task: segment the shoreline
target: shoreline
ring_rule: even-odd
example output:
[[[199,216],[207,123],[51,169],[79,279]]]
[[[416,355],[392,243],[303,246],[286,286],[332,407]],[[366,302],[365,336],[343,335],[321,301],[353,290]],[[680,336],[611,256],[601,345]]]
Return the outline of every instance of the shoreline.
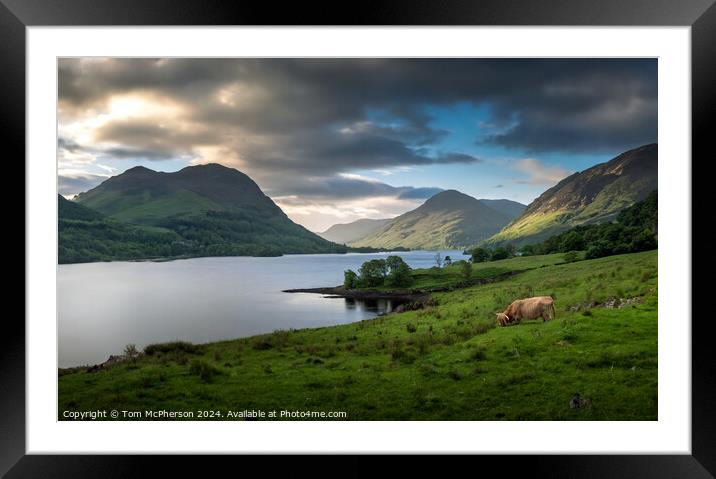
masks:
[[[337,298],[360,299],[391,299],[409,301],[427,300],[430,295],[430,291],[420,290],[400,290],[390,291],[368,290],[347,290],[342,286],[336,286],[334,287],[301,288],[282,290],[282,292],[289,293],[306,293],[321,294],[330,299]]]
[[[384,291],[372,289],[347,289],[342,285],[331,287],[299,288],[281,290],[285,293],[306,293],[321,294],[328,298],[371,299],[403,299],[408,301],[415,300],[427,300],[432,293],[437,292],[443,292],[496,282],[503,280],[524,272],[529,270],[512,270],[486,278],[481,278],[428,289],[404,289],[400,290]]]

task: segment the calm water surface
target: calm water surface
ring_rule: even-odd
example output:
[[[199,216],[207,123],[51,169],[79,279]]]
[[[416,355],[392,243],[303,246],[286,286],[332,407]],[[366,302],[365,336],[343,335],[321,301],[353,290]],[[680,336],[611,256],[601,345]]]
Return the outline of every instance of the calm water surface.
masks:
[[[393,253],[330,255],[291,255],[275,258],[229,257],[192,259],[167,262],[121,262],[62,265],[58,266],[58,331],[59,367],[65,367],[103,362],[111,354],[119,354],[127,343],[135,343],[139,349],[150,343],[180,340],[198,343],[242,337],[281,329],[314,327],[354,322],[390,311],[393,305],[386,301],[366,302],[341,299],[328,299],[318,294],[302,293],[282,293],[283,289],[334,286],[342,283],[344,269],[357,270],[364,261],[397,253],[413,268],[428,267],[435,265],[435,252],[424,251]],[[441,251],[442,256],[449,255],[454,260],[467,258],[459,251]]]

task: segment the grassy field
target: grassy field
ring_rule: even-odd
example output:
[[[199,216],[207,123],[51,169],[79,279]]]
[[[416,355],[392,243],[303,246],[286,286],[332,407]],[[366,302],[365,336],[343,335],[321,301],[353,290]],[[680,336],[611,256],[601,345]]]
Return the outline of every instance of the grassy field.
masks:
[[[108,410],[216,411],[225,420],[230,410],[345,411],[347,420],[657,420],[657,251],[652,251],[558,265],[562,256],[519,258],[475,266],[475,273],[494,266],[513,270],[536,267],[507,280],[433,295],[435,306],[334,327],[289,331],[186,348],[168,345],[135,360],[95,372],[80,370],[59,375],[59,420],[65,411]],[[557,308],[556,320],[546,323],[534,321],[502,328],[495,327],[494,312],[502,309],[515,298],[552,294]],[[638,300],[620,309],[607,308],[602,305],[613,298]],[[581,408],[570,408],[570,401],[577,392],[583,399]]]
[[[509,259],[472,264],[471,280],[480,280],[500,275],[505,273],[539,268],[564,262],[562,254],[552,254],[521,257],[515,257]],[[415,281],[410,288],[417,290],[428,290],[437,289],[459,285],[465,281],[460,264],[456,264],[441,268],[417,269],[412,272]],[[390,289],[386,287],[378,289]]]

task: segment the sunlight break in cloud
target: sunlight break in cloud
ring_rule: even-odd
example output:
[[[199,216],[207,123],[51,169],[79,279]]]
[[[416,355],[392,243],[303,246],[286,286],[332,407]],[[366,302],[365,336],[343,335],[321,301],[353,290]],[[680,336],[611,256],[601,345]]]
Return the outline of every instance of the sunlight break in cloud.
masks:
[[[526,158],[516,162],[513,167],[516,170],[526,174],[529,178],[516,180],[516,183],[536,185],[552,186],[564,178],[568,176],[571,172],[559,166],[549,165],[545,164],[538,160],[533,158]]]

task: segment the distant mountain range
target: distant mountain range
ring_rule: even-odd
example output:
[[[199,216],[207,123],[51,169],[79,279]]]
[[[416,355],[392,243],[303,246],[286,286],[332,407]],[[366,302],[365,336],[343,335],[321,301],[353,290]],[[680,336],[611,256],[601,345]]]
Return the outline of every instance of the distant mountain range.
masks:
[[[378,230],[392,220],[390,219],[360,219],[353,222],[344,224],[336,224],[324,231],[317,233],[322,237],[327,240],[340,244],[348,244],[361,239]]]
[[[621,210],[641,200],[658,187],[658,146],[651,144],[628,151],[611,160],[567,177],[541,195],[528,206],[509,200],[479,200],[454,190],[439,192],[417,208],[392,219],[363,219],[352,223],[335,225],[318,235],[295,223],[246,175],[237,170],[216,164],[193,166],[171,173],[157,172],[140,166],[108,179],[95,188],[76,196],[72,202],[58,196],[59,263],[206,256],[271,256],[296,253],[343,253],[351,247],[428,249],[461,248],[481,244],[489,247],[510,243],[517,246],[538,242],[575,226],[612,221]]]
[[[344,253],[348,248],[328,241],[290,220],[280,208],[246,175],[234,169],[214,164],[187,167],[174,173],[157,172],[143,167],[135,167],[105,181],[94,189],[76,196],[72,202],[59,198],[59,262],[64,262],[204,256],[272,256],[295,253]]]
[[[393,219],[378,229],[358,240],[351,242],[350,246],[363,247],[390,248],[399,246],[414,249],[429,249],[460,248],[474,244],[496,233],[507,224],[526,207],[522,204],[507,200],[479,200],[455,190],[447,190],[433,196],[419,207]]]
[[[578,225],[600,223],[614,220],[621,210],[645,198],[650,192],[658,188],[658,144],[649,144],[628,151],[619,155],[613,159],[567,177],[535,199],[521,215],[499,232],[483,243],[488,246],[493,246],[511,243],[517,246],[538,242]]]

